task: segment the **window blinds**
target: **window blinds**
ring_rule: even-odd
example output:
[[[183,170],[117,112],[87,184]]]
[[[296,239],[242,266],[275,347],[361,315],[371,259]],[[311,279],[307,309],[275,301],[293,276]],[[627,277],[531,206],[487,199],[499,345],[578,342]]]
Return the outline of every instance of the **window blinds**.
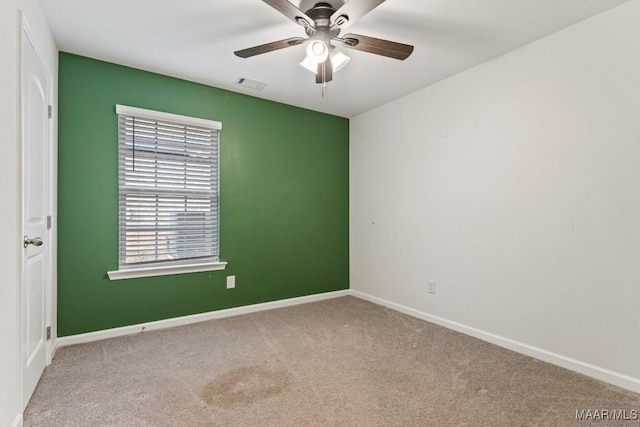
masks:
[[[218,261],[218,159],[220,122],[210,121],[117,105],[116,110],[119,122],[119,238],[120,267],[135,266],[149,263]]]

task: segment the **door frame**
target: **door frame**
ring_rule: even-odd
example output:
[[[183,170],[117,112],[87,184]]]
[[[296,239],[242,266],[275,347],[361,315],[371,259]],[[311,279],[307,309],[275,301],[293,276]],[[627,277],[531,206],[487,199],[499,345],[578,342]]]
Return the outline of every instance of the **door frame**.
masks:
[[[56,233],[57,229],[55,216],[57,204],[57,144],[55,144],[54,123],[56,108],[54,97],[54,86],[53,75],[43,56],[34,33],[31,29],[24,11],[20,9],[20,37],[18,37],[18,87],[19,91],[17,112],[18,122],[18,151],[20,157],[18,161],[19,169],[18,176],[19,194],[18,209],[20,213],[20,221],[19,244],[21,244],[24,224],[24,175],[23,116],[23,54],[22,45],[25,39],[30,43],[47,76],[48,90],[46,94],[49,103],[52,107],[52,116],[48,123],[46,161],[48,165],[47,187],[48,199],[46,208],[48,216],[52,216],[51,227],[46,230],[45,238],[48,243],[45,248],[46,274],[44,287],[45,297],[45,326],[51,326],[51,339],[46,341],[45,349],[46,367],[50,364],[55,353],[56,329],[56,311],[55,307],[57,282],[55,264],[57,250]],[[18,332],[19,340],[18,344],[19,362],[19,395],[22,402],[21,410],[25,408],[28,402],[23,401],[24,366],[23,341],[24,321],[23,304],[24,278],[22,273],[25,260],[24,253],[20,248],[20,258],[18,304]]]

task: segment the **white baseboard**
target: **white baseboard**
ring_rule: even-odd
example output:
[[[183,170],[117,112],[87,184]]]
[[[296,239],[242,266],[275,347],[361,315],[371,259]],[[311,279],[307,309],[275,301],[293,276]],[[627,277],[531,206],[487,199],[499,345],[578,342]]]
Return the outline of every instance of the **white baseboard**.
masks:
[[[18,414],[15,419],[11,426],[12,427],[22,427],[23,425],[23,416],[22,414]]]
[[[71,345],[91,342],[111,338],[134,334],[142,332],[167,328],[234,316],[302,304],[340,297],[347,296],[350,294],[349,290],[336,291],[318,294],[275,301],[197,314],[143,323],[93,332],[57,338],[53,352],[58,348]]]
[[[599,380],[636,393],[640,393],[640,379],[629,376],[551,352],[472,327],[452,321],[398,304],[351,289],[351,295],[400,312],[447,328],[482,340],[499,346],[561,367]]]

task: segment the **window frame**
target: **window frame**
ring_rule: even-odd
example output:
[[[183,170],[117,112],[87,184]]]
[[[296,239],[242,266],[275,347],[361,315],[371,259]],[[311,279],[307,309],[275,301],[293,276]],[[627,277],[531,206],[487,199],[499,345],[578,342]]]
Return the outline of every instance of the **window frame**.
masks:
[[[222,270],[226,268],[227,262],[219,261],[216,255],[211,260],[194,259],[179,259],[136,264],[121,265],[122,257],[120,251],[121,242],[120,223],[120,208],[119,206],[118,221],[119,225],[118,236],[118,270],[106,272],[110,280],[115,280],[142,277],[147,277],[198,272]],[[219,192],[220,188],[219,173],[220,143],[220,132],[222,128],[221,122],[169,113],[126,106],[117,104],[115,108],[118,121],[118,130],[120,126],[120,116],[124,115],[139,118],[167,122],[179,125],[203,127],[218,131],[217,150],[218,164],[216,168],[216,196],[217,200],[216,207],[216,237],[219,251]],[[120,200],[121,184],[121,167],[119,159],[118,164],[118,192]],[[118,157],[120,158],[121,149],[120,142],[120,137],[118,133]]]

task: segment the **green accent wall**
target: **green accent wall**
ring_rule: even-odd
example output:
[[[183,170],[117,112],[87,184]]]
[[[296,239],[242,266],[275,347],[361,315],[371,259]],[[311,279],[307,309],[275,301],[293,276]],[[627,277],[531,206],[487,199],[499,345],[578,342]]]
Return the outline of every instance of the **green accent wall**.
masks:
[[[58,234],[58,337],[198,313],[349,288],[348,276],[349,124],[347,119],[311,111],[161,75],[61,52],[59,60]],[[220,204],[220,259],[229,263],[226,270],[114,281],[108,279],[106,272],[118,269],[118,156],[116,103],[131,106],[221,121]],[[236,275],[236,289],[226,290],[226,275]]]

